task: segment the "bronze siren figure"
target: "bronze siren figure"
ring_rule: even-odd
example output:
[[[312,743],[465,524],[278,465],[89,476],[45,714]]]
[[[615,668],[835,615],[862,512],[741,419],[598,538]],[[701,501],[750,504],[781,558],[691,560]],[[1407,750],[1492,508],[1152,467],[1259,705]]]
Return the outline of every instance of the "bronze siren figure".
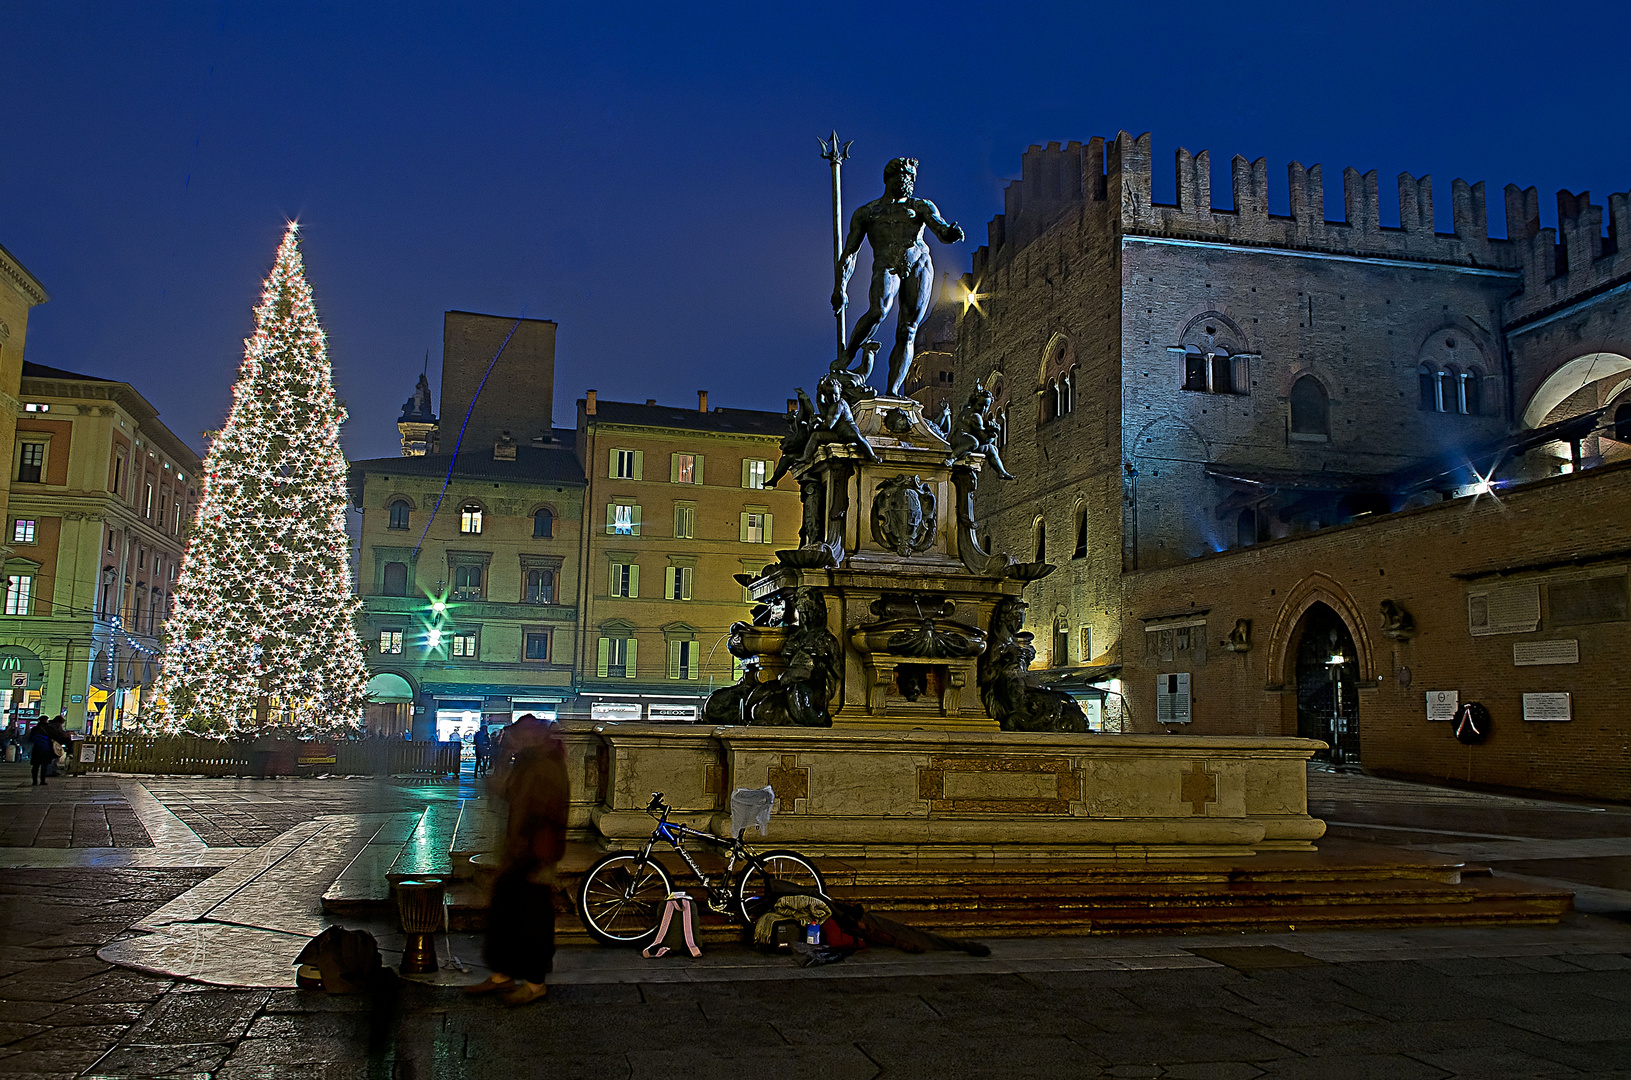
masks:
[[[850,364],[899,298],[901,306],[896,325],[896,341],[889,358],[888,395],[899,396],[913,359],[915,336],[931,305],[934,274],[929,247],[923,238],[924,228],[930,229],[945,244],[961,243],[965,235],[959,224],[946,222],[931,201],[913,197],[918,160],[910,158],[895,158],[884,169],[885,195],[858,208],[850,219],[848,236],[836,260],[832,305],[840,320],[847,303],[846,291],[863,240],[870,240],[873,257],[869,310],[858,320],[846,348],[840,339],[844,364]],[[864,367],[856,371],[861,381],[870,377],[873,352],[868,350]]]

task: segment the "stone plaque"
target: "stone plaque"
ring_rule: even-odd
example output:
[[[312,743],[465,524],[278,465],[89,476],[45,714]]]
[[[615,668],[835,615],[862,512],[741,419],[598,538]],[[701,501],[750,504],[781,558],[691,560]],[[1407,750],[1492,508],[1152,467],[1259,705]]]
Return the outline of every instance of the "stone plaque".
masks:
[[[1066,757],[980,755],[931,755],[927,766],[918,768],[919,798],[929,802],[931,813],[956,813],[1069,814],[1071,802],[1081,798],[1081,780]]]
[[[1425,696],[1427,717],[1428,721],[1449,721],[1453,720],[1459,708],[1459,692],[1452,690],[1446,691],[1428,691]]]
[[[1520,642],[1513,643],[1514,666],[1537,666],[1571,664],[1579,664],[1579,644],[1577,639],[1560,639],[1556,640]]]
[[[1565,692],[1523,693],[1523,717],[1525,721],[1572,721],[1571,700],[1570,694]]]

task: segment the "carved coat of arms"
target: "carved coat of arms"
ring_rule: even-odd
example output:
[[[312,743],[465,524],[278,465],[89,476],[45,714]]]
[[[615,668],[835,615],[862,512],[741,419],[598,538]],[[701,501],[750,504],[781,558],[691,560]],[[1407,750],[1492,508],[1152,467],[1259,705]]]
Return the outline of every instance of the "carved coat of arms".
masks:
[[[903,474],[878,483],[872,511],[872,528],[876,541],[903,557],[925,550],[934,542],[937,526],[936,499],[932,486],[915,475],[909,477]]]

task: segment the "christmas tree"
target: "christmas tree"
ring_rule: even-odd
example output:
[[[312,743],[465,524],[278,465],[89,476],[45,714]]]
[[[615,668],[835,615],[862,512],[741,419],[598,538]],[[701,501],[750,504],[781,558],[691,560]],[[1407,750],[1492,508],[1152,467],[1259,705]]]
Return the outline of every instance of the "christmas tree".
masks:
[[[346,412],[334,393],[331,367],[298,244],[298,226],[291,223],[280,245],[245,350],[227,421],[206,452],[199,510],[175,588],[154,715],[158,727],[224,735],[274,728],[304,732],[355,728],[362,719],[368,675],[355,622],[360,603],[350,587],[348,568],[346,465],[338,440]]]

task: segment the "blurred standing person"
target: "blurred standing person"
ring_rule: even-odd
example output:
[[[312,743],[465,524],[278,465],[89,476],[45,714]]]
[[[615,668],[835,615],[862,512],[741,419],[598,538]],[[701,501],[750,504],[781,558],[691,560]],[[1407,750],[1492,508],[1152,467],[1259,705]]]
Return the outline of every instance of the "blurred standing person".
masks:
[[[60,744],[66,751],[70,744],[70,740],[62,725],[62,717],[47,719],[43,717],[35,723],[29,734],[32,785],[44,786],[46,782],[46,768],[57,760],[56,744]]]
[[[0,746],[4,746],[5,760],[12,761],[17,757],[16,748],[21,745],[22,735],[15,716],[12,716],[3,733],[0,733]]]
[[[473,738],[474,762],[473,777],[481,777],[485,769],[490,772],[491,740],[485,722],[476,729]]]
[[[489,794],[509,804],[501,869],[492,891],[483,959],[492,974],[486,981],[466,987],[464,992],[475,994],[505,991],[504,1001],[510,1005],[523,1005],[544,997],[555,951],[555,899],[556,867],[564,853],[569,800],[569,785],[564,745],[551,724],[526,713],[501,733],[502,756],[495,758],[488,780]]]

